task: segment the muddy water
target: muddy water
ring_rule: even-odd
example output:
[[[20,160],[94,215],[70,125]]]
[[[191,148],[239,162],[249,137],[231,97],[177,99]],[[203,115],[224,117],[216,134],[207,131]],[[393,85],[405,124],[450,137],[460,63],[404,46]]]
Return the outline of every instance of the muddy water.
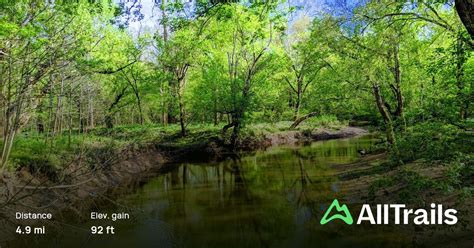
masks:
[[[156,174],[129,192],[98,203],[88,212],[82,213],[85,220],[78,220],[76,215],[62,221],[61,228],[41,239],[24,238],[23,242],[40,247],[322,247],[347,247],[356,244],[363,246],[403,246],[405,241],[404,236],[392,230],[384,230],[380,228],[376,230],[346,225],[339,220],[323,226],[319,223],[325,210],[335,197],[351,207],[350,197],[340,190],[335,170],[331,165],[350,163],[358,159],[359,151],[368,149],[374,141],[370,136],[349,139],[315,142],[310,145],[298,147],[277,147],[235,160],[230,159],[217,163],[187,163],[171,165],[168,170]],[[91,210],[110,214],[126,212],[130,214],[130,220],[105,221],[89,220]],[[114,234],[91,235],[91,226],[114,226]]]

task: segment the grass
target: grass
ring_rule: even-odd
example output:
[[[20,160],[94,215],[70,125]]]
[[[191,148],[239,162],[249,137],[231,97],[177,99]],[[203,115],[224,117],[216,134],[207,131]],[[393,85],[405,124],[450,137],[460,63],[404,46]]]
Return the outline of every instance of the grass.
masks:
[[[312,131],[318,128],[325,128],[329,129],[338,130],[344,127],[348,126],[348,122],[338,120],[335,116],[327,115],[323,115],[321,116],[313,117],[308,119],[300,124],[296,129],[300,131]],[[279,122],[251,124],[247,125],[245,129],[254,131],[255,134],[260,134],[273,133],[282,131],[286,131],[290,130],[289,128],[293,123],[293,121],[279,121]]]
[[[50,172],[59,170],[65,165],[74,160],[80,154],[95,153],[91,151],[119,150],[124,147],[129,146],[139,146],[154,143],[164,143],[176,146],[180,146],[205,140],[209,138],[220,134],[221,127],[216,127],[209,125],[193,125],[188,127],[188,131],[189,135],[181,138],[179,125],[170,125],[166,127],[155,125],[129,125],[127,126],[117,126],[112,129],[108,129],[100,127],[88,131],[84,133],[73,132],[70,136],[66,133],[60,134],[53,137],[33,132],[29,132],[18,135],[14,142],[10,156],[9,165],[10,169],[17,170],[24,167],[28,168],[32,172]]]
[[[89,130],[84,133],[80,133],[76,129],[70,135],[66,132],[51,137],[46,134],[41,134],[34,132],[26,132],[18,135],[13,145],[12,151],[10,155],[10,168],[14,170],[26,167],[31,171],[55,171],[59,170],[70,161],[73,161],[78,155],[89,151],[118,150],[126,146],[139,146],[152,143],[157,144],[165,144],[171,146],[177,147],[204,141],[212,137],[218,136],[222,137],[222,127],[226,124],[223,123],[217,126],[206,124],[196,124],[187,126],[188,134],[185,138],[180,135],[180,126],[176,124],[166,126],[149,124],[145,125],[129,125],[117,126],[112,129],[108,129],[104,127],[99,127]],[[242,132],[242,137],[256,137],[275,132],[287,131],[292,123],[291,121],[279,121],[281,122],[250,124],[244,125]],[[335,117],[329,116],[322,116],[309,119],[302,123],[297,129],[300,130],[313,130],[320,127],[335,129],[342,127],[345,123],[339,122]],[[229,130],[227,134],[229,136],[232,130]]]

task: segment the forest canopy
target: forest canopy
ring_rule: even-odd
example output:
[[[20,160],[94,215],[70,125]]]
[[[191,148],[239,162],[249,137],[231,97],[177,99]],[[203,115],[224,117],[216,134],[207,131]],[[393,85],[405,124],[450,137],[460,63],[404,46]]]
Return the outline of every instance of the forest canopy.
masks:
[[[309,119],[326,116],[342,121],[366,121],[384,131],[387,144],[399,161],[403,162],[403,142],[410,138],[411,131],[447,127],[466,131],[472,122],[472,107],[474,74],[472,4],[467,1],[363,1],[350,5],[344,1],[330,1],[331,9],[302,15],[302,8],[285,1],[213,1],[199,0],[195,2],[164,0],[145,5],[139,1],[84,0],[70,1],[37,1],[22,0],[0,2],[0,89],[1,169],[6,169],[18,136],[40,134],[46,141],[74,134],[80,135],[98,128],[112,129],[124,125],[157,125],[165,127],[176,125],[181,136],[186,136],[190,125],[214,125],[229,135],[229,145],[236,146],[246,125],[258,123],[286,123],[287,128],[293,129]],[[152,8],[156,19],[152,29],[138,31],[129,27],[146,19],[144,8]]]

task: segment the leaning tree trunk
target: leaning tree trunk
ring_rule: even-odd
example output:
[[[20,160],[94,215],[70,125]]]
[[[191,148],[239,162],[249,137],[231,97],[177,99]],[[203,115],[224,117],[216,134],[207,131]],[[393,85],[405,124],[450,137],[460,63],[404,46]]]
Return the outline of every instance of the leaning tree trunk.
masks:
[[[462,22],[466,28],[472,39],[474,39],[474,1],[472,0],[455,0],[455,7],[458,14]]]
[[[114,117],[114,108],[121,100],[124,97],[129,86],[128,83],[126,86],[122,88],[122,89],[115,97],[114,101],[109,107],[105,116],[104,123],[105,121],[106,128],[111,129],[113,128],[114,124],[113,125]]]
[[[23,110],[24,99],[24,95],[20,95],[13,105],[15,107],[6,110],[5,120],[7,121],[6,130],[4,134],[2,148],[2,153],[0,159],[0,174],[4,172],[9,159],[15,136],[20,128],[20,120],[21,114]]]
[[[297,118],[290,127],[290,129],[294,129],[298,126],[304,121],[312,117],[317,115],[319,113],[315,112],[312,112],[304,116]]]

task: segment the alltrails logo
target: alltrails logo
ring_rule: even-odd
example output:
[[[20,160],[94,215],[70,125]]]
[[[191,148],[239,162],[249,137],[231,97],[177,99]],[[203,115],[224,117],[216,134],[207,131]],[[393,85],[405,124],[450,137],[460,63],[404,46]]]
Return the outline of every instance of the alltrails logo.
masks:
[[[349,211],[346,205],[344,203],[341,207],[337,199],[335,199],[330,206],[326,211],[323,217],[319,223],[323,225],[335,219],[339,219],[343,220],[346,224],[351,225],[353,222],[352,216]],[[328,217],[335,207],[338,212],[342,212],[344,215],[338,214],[340,213],[335,214],[328,218]]]
[[[377,204],[375,208],[375,216],[369,204],[363,204],[356,224],[361,224],[364,220],[372,224],[408,224],[413,223],[417,225],[443,224],[452,225],[456,224],[458,220],[456,216],[458,210],[450,209],[443,210],[443,206],[440,204],[431,203],[431,210],[419,209],[408,209],[405,204]],[[320,222],[321,226],[336,219],[340,219],[349,225],[353,225],[353,219],[348,207],[344,204],[340,205],[338,200],[336,198],[326,211]],[[391,213],[393,213],[393,218],[389,218]]]

